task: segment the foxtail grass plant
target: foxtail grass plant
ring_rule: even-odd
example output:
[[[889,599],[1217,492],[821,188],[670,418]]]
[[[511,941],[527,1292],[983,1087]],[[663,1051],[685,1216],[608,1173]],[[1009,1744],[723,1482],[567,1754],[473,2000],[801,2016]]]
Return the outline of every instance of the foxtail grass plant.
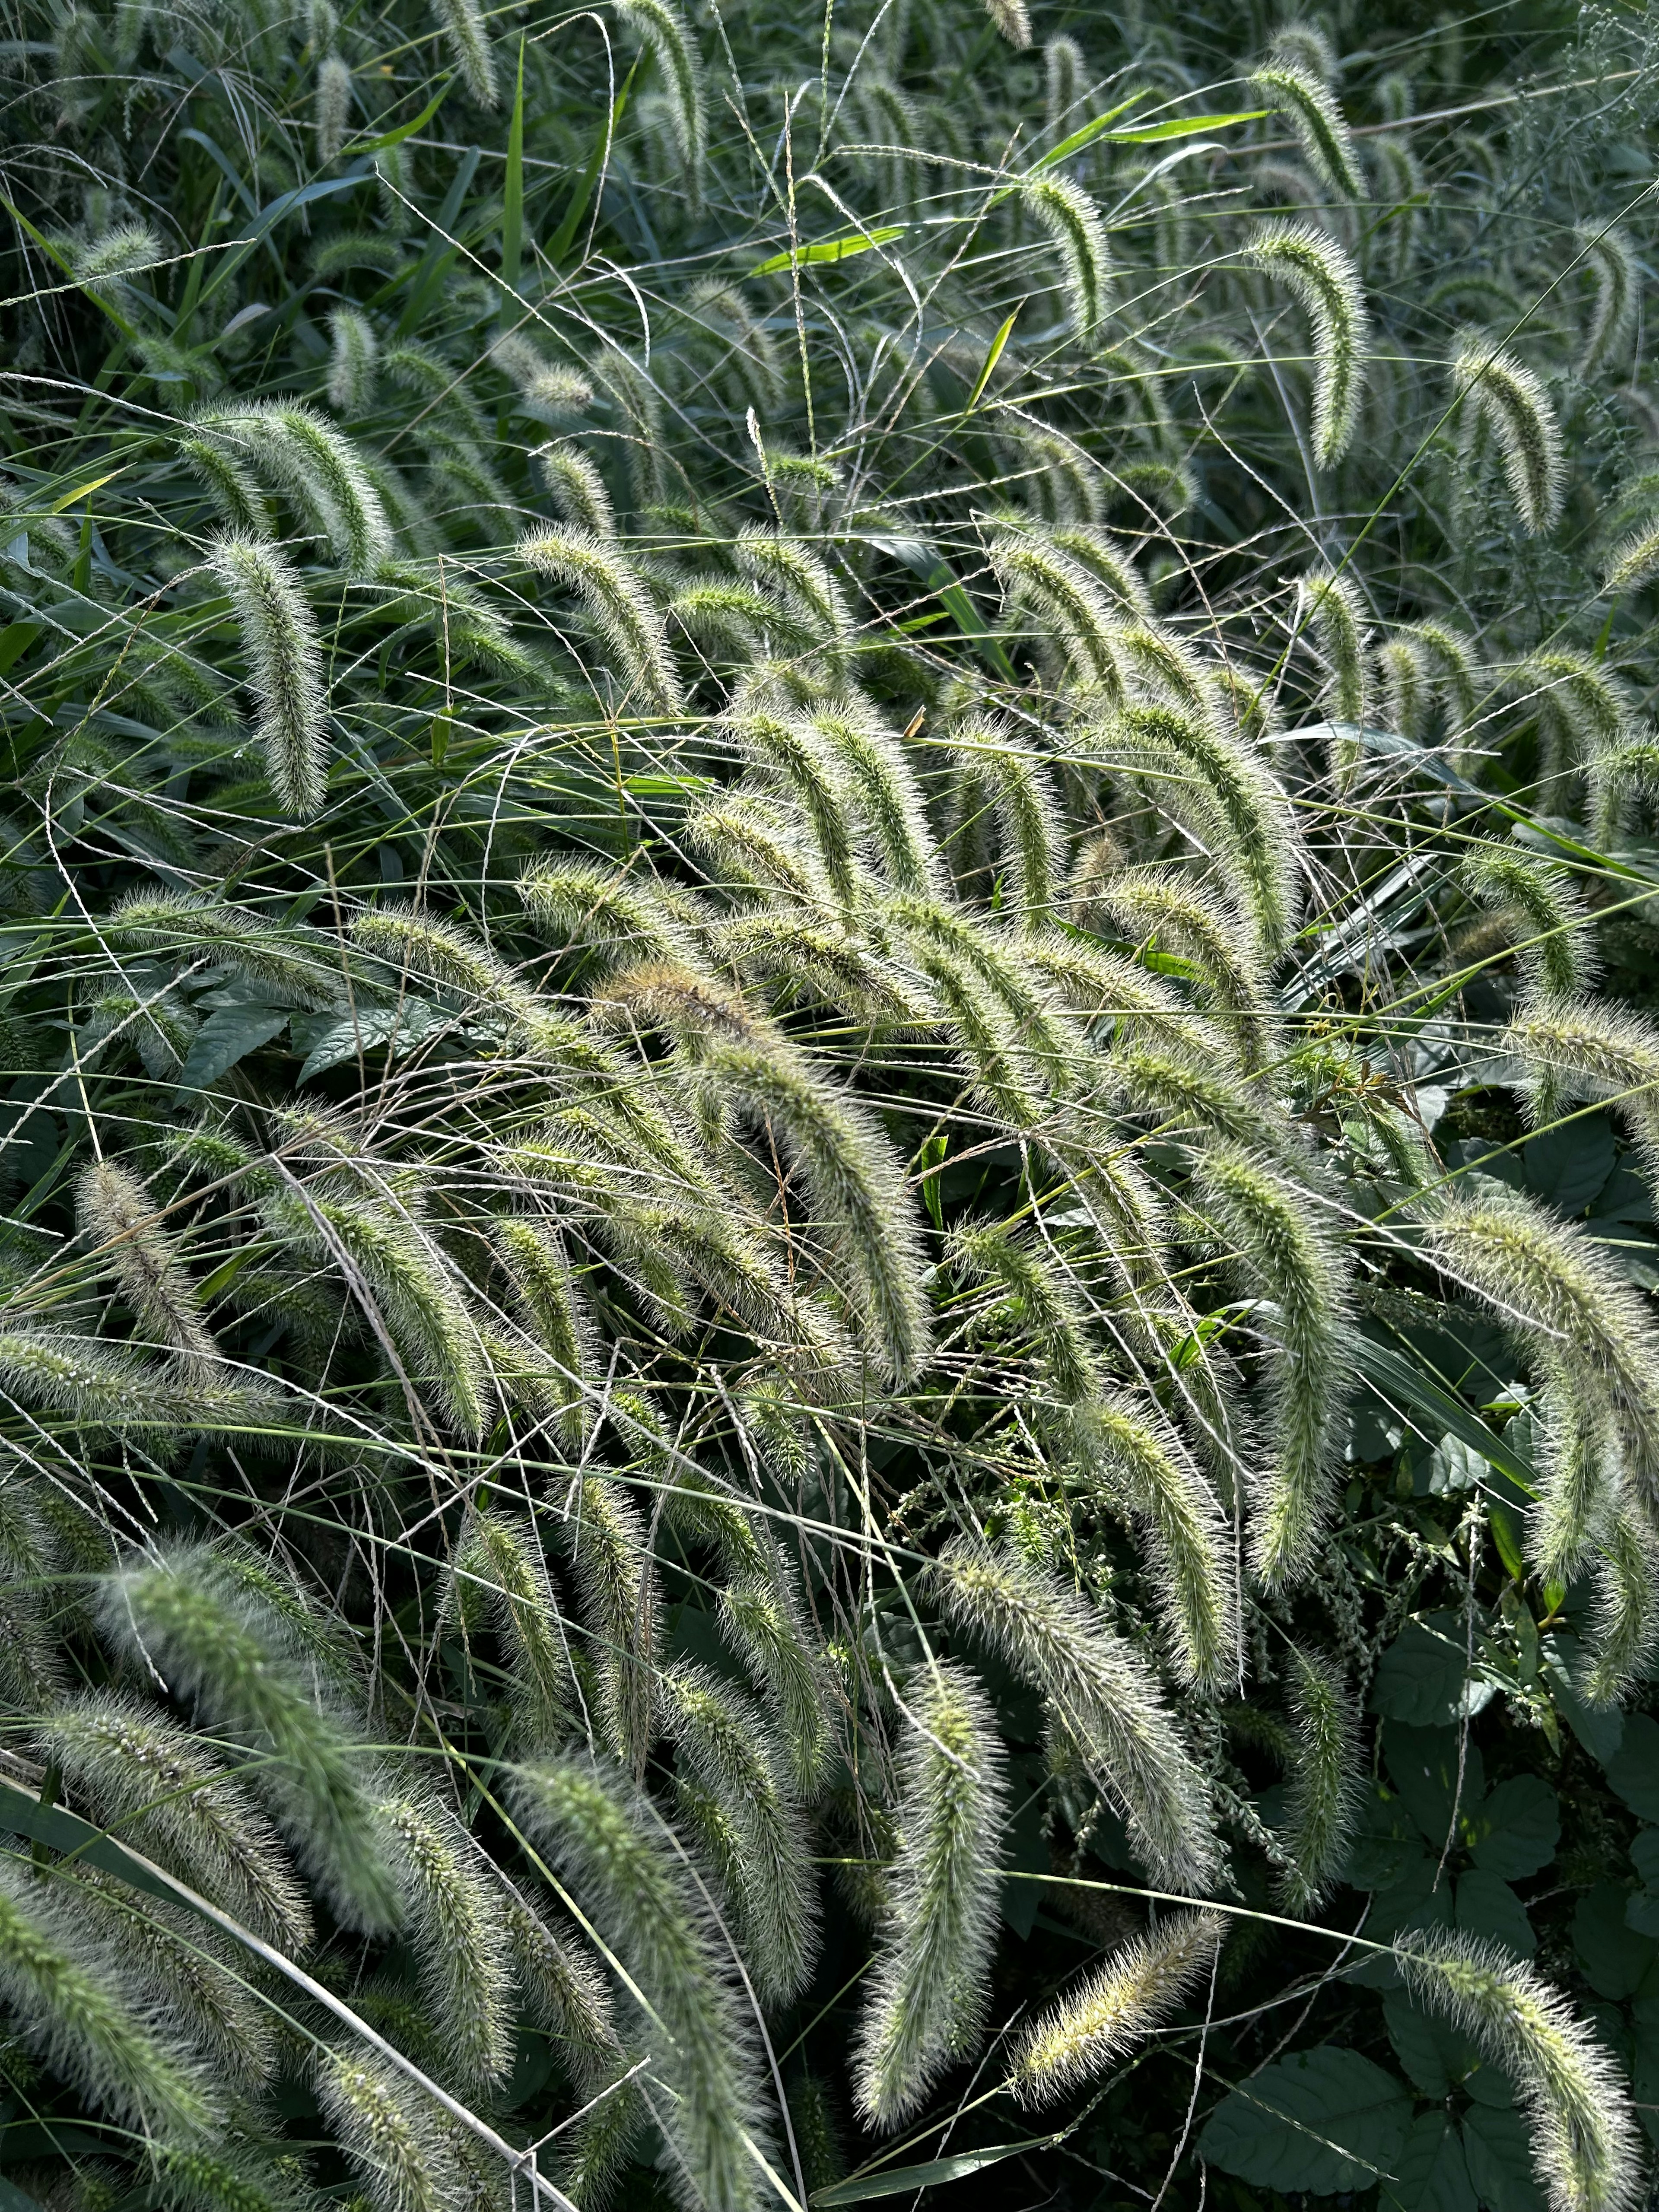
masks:
[[[590,12],[22,0],[7,21],[0,376],[0,2191],[9,2212],[644,2212],[846,2204],[979,2175],[1042,2201],[1620,2212],[1644,2201],[1659,1993],[1659,1358],[1656,1354],[1659,410],[1644,319],[1657,234],[1642,158],[1659,49],[1633,10],[1182,15],[930,0],[819,14],[622,0]]]

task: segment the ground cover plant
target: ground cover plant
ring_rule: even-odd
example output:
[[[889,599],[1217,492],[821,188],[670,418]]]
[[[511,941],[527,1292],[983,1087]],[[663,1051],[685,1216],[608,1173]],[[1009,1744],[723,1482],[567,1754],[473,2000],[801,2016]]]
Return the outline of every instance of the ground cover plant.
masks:
[[[1659,1721],[1649,1709],[1659,1561],[1659,1037],[1653,995],[1659,393],[1646,359],[1655,50],[1632,10],[1104,12],[902,0],[846,11],[633,0],[579,12],[27,0],[6,16],[0,503],[0,2207],[252,2212],[947,2203],[1613,2212],[1645,2202],[1659,2117]]]

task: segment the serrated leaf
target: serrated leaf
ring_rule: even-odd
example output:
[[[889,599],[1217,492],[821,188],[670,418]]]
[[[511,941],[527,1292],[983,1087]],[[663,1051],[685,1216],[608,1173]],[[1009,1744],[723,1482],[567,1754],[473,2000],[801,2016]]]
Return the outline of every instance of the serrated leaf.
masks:
[[[1476,1866],[1510,1881],[1538,1872],[1553,1858],[1560,1832],[1559,1806],[1555,1791],[1537,1774],[1523,1774],[1500,1783],[1486,1796],[1468,1820],[1464,1833]]]
[[[355,1015],[331,1016],[314,1027],[307,1024],[295,1040],[306,1045],[307,1056],[296,1080],[302,1084],[316,1075],[368,1051],[392,1044],[396,1049],[417,1041],[430,1030],[447,1024],[452,1018],[428,1001],[408,997],[399,1007],[360,1007]]]
[[[205,1088],[215,1083],[250,1053],[271,1041],[289,1021],[291,1008],[246,1003],[221,1006],[210,1012],[197,1032],[178,1079],[184,1088]]]
[[[1324,2195],[1366,2189],[1382,2178],[1397,2177],[1411,2122],[1411,2100],[1402,2083],[1356,2051],[1326,2046],[1279,2060],[1234,2089],[1218,2106],[1199,2139],[1199,2153],[1205,2160],[1248,2181],[1285,2191],[1307,2191]]]
[[[1410,2082],[1424,2096],[1441,2101],[1471,2069],[1473,2053],[1450,2027],[1419,2010],[1403,1990],[1390,1991],[1383,1999],[1384,2022],[1391,2046]]]
[[[1513,2085],[1504,2073],[1485,2059],[1475,2043],[1449,2024],[1419,2009],[1405,1990],[1395,1989],[1383,1996],[1384,2020],[1391,2044],[1408,2077],[1421,2094],[1440,2102],[1458,2088],[1479,2102],[1500,2107],[1514,2101]]]
[[[1426,1471],[1429,1494],[1441,1495],[1469,1491],[1489,1479],[1492,1472],[1490,1461],[1459,1437],[1449,1436],[1442,1439],[1429,1457]]]
[[[1514,2109],[1475,2106],[1465,2114],[1462,2124],[1463,2147],[1469,2179],[1485,2212],[1547,2212],[1547,2200],[1533,2176],[1529,2131],[1526,2121]]]
[[[1469,2179],[1462,2139],[1454,2123],[1443,2112],[1424,2112],[1414,2120],[1401,2154],[1398,2177],[1382,2185],[1378,2212],[1478,2212],[1478,2201]]]
[[[1467,1624],[1455,1613],[1439,1612],[1408,1622],[1381,1657],[1370,1695],[1370,1710],[1384,1717],[1418,1728],[1437,1728],[1455,1720],[1461,1709],[1468,1676]]]

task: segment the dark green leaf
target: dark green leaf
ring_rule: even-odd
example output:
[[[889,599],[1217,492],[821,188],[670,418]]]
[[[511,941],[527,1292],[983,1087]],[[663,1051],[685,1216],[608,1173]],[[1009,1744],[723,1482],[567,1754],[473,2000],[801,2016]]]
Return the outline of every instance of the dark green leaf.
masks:
[[[1183,137],[1256,119],[1270,111],[1246,111],[1178,119],[1144,128],[1114,131],[1107,134],[1111,143],[1133,144],[1151,143]]]
[[[1638,1996],[1630,2008],[1633,2025],[1630,2063],[1632,2096],[1650,2139],[1659,2145],[1659,1996]]]
[[[1479,1747],[1453,1728],[1415,1729],[1390,1722],[1383,1731],[1383,1755],[1388,1778],[1426,1840],[1437,1854],[1454,1834],[1457,1813],[1468,1813],[1479,1805],[1485,1794],[1484,1765]]]
[[[1521,1150],[1521,1164],[1527,1186],[1534,1194],[1570,1217],[1580,1215],[1594,1204],[1613,1173],[1618,1152],[1613,1128],[1604,1115],[1585,1115],[1526,1139]]]
[[[1477,2200],[1469,2178],[1462,2141],[1454,2124],[1443,2112],[1431,2112],[1417,2116],[1401,2154],[1397,2179],[1383,2183],[1379,2199],[1380,2212],[1478,2212]]]
[[[1397,2175],[1411,2121],[1410,2096],[1396,2079],[1352,2050],[1322,2047],[1280,2060],[1240,2085],[1218,2106],[1199,2140],[1202,2159],[1245,2179],[1283,2191],[1308,2191],[1322,2194],[1368,2188],[1381,2178]]]
[[[1383,1997],[1384,2018],[1391,2044],[1412,2081],[1423,2094],[1439,2101],[1458,2087],[1479,2101],[1504,2106],[1513,2101],[1513,2087],[1503,2072],[1484,2059],[1474,2041],[1437,2017],[1420,2011],[1403,1990],[1394,1990]]]
[[[1604,1763],[1610,1785],[1641,1819],[1659,1822],[1659,1723],[1641,1713],[1626,1716],[1619,1747]]]
[[[1613,1999],[1629,1997],[1641,1984],[1659,1951],[1655,1941],[1631,1929],[1626,1917],[1628,1893],[1613,1883],[1602,1883],[1579,1899],[1571,1920],[1573,1945],[1586,1978],[1598,1995]]]
[[[1568,1633],[1559,1633],[1548,1639],[1547,1675],[1555,1704],[1574,1735],[1588,1751],[1605,1765],[1620,1748],[1624,1739],[1625,1717],[1617,1708],[1602,1710],[1589,1706],[1575,1686],[1584,1663],[1577,1639]]]
[[[1044,1831],[1042,1803],[1034,1796],[1016,1809],[1005,1831],[1003,1849],[1006,1875],[1050,1872],[1054,1862]],[[1029,1936],[1042,1899],[1042,1885],[1035,1881],[1004,1879],[1001,1894],[1001,1916],[1006,1923],[1022,1939]]]
[[[423,130],[435,117],[454,81],[450,77],[443,82],[436,94],[423,110],[411,120],[368,140],[356,143],[343,150],[346,155],[373,154],[389,149]]]
[[[362,1007],[354,1015],[318,1017],[302,1025],[296,1022],[295,1047],[304,1047],[307,1055],[296,1080],[302,1083],[320,1073],[355,1058],[360,1051],[373,1051],[390,1043],[404,1048],[434,1029],[443,1026],[451,1018],[429,1002],[406,997],[401,1007]]]
[[[1380,1941],[1389,1941],[1407,1928],[1451,1925],[1455,1909],[1455,1892],[1451,1876],[1439,1869],[1437,1859],[1419,1848],[1389,1887],[1374,1893],[1365,1932]],[[1392,1981],[1394,1970],[1387,1960],[1379,1963],[1385,1971],[1382,1978]]]
[[[1440,1727],[1458,1717],[1468,1674],[1467,1625],[1458,1614],[1442,1612],[1409,1621],[1382,1656],[1370,1695],[1371,1711],[1416,1728]]]
[[[1536,1939],[1523,1906],[1513,1890],[1494,1873],[1478,1868],[1458,1877],[1455,1887],[1455,1924],[1461,1931],[1473,1936],[1493,1938],[1519,1957],[1530,1957],[1536,1950]]]
[[[1359,1888],[1384,1889],[1400,1879],[1408,1863],[1422,1855],[1419,1834],[1401,1800],[1372,1783],[1361,1798],[1342,1871],[1345,1879]]]
[[[1469,2178],[1485,2212],[1548,2212],[1547,2203],[1533,2174],[1528,2124],[1516,2110],[1479,2106],[1471,2107],[1463,2118],[1463,2145]]]
[[[1500,1783],[1486,1796],[1466,1821],[1464,1834],[1477,1867],[1509,1881],[1540,1871],[1553,1857],[1560,1831],[1559,1809],[1556,1794],[1540,1775],[1525,1773]]]
[[[222,1006],[210,1013],[195,1036],[178,1080],[184,1088],[205,1088],[218,1081],[233,1066],[276,1036],[289,1021],[291,1009],[258,1004]]]
[[[515,99],[510,120],[503,190],[501,278],[509,290],[516,289],[519,279],[522,243],[524,109],[525,96],[524,70],[524,36],[522,33],[518,59]]]
[[[178,1891],[114,1838],[61,1806],[43,1805],[33,1793],[0,1776],[0,1830],[20,1835],[112,1875],[147,1893],[171,1902],[179,1902]]]

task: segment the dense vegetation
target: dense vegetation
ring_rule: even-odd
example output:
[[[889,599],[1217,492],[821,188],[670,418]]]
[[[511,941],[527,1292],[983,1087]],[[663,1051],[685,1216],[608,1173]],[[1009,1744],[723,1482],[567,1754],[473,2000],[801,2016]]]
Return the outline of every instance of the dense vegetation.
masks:
[[[1656,48],[1630,9],[1169,14],[895,0],[799,19],[763,0],[618,0],[599,11],[14,0],[4,46],[0,1112],[0,2212],[826,2206],[874,2200],[1265,2209],[1331,2196],[1403,2212],[1624,2212],[1659,2138],[1659,1722],[1644,1708],[1659,1610],[1659,1029],[1653,1021],[1659,400],[1644,339]]]

